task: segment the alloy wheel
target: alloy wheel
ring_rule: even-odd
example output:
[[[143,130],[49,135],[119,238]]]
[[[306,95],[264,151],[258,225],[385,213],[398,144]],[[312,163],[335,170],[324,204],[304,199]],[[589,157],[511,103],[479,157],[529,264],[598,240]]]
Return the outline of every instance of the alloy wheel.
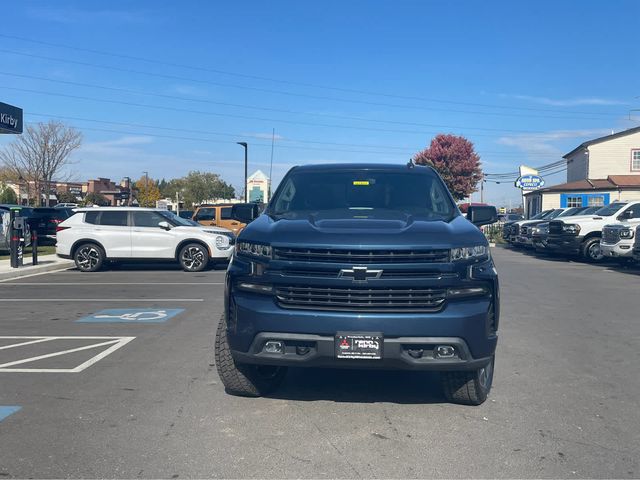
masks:
[[[204,262],[205,257],[204,253],[201,248],[193,246],[188,248],[183,251],[182,256],[182,261],[186,269],[191,270],[195,270],[202,266]]]
[[[92,246],[87,246],[81,248],[76,255],[77,262],[78,266],[81,270],[90,270],[94,268],[98,265],[100,258],[100,254],[96,248]]]

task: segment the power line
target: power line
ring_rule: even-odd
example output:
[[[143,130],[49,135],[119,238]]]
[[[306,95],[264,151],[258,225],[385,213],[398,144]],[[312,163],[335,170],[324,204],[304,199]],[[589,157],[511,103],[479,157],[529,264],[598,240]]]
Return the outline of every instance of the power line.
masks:
[[[373,119],[361,117],[327,114],[315,112],[307,112],[284,109],[280,109],[250,105],[215,101],[206,99],[198,99],[131,89],[62,80],[36,76],[6,72],[0,71],[0,75],[37,80],[60,84],[92,88],[110,91],[177,100],[233,107],[300,115],[306,115],[368,122],[435,128],[460,129],[515,133],[525,133],[533,135],[538,134],[541,136],[547,135],[542,132],[527,130],[502,129],[479,127],[465,127],[448,125],[430,124]]]
[[[297,125],[357,130],[381,132],[392,133],[415,134],[421,135],[442,133],[438,131],[425,131],[388,129],[338,124],[333,124],[277,119],[225,113],[221,113],[206,111],[172,107],[161,105],[144,104],[133,102],[107,99],[60,93],[14,87],[2,86],[6,89],[28,93],[90,101],[112,104],[131,106],[135,107],[196,114],[228,118],[235,118],[249,120],[255,120],[269,122],[276,122]],[[476,133],[471,134],[477,137],[493,137],[496,135]],[[533,134],[529,136],[537,136]]]
[[[598,118],[521,114],[511,113],[483,112],[468,110],[459,110],[436,108],[429,108],[411,105],[394,104],[353,99],[341,98],[297,93],[274,90],[257,87],[244,86],[166,74],[155,73],[122,67],[101,65],[85,62],[14,51],[0,48],[0,52],[10,54],[42,59],[64,63],[79,65],[142,75],[209,85],[255,91],[265,93],[332,101],[376,106],[425,111],[439,111],[451,113],[459,113],[505,117],[560,119],[602,120]],[[611,114],[602,114],[606,116],[619,116]]]
[[[57,43],[48,42],[12,35],[0,34],[1,37],[58,48],[62,48],[94,54],[145,62],[160,65],[237,77],[242,78],[315,88],[321,89],[383,97],[439,103],[511,110],[532,111],[594,115],[618,115],[615,113],[575,111],[526,107],[517,107],[492,104],[465,102],[424,97],[402,95],[348,88],[293,81],[227,71],[208,67],[190,65],[136,56],[85,48]]]

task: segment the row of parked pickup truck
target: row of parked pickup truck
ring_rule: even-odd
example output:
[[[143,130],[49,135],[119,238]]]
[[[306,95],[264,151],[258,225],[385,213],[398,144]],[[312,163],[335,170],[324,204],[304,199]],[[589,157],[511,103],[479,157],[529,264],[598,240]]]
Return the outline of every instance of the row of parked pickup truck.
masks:
[[[625,262],[640,261],[640,201],[617,201],[602,207],[577,207],[546,210],[526,220],[504,223],[502,235],[505,241],[514,246],[533,248],[538,251],[568,255],[578,255],[591,262],[598,262],[608,258],[614,258]]]

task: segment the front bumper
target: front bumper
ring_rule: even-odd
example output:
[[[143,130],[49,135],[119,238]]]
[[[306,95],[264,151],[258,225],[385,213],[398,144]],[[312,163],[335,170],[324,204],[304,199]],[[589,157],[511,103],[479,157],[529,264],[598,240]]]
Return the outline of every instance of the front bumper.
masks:
[[[339,359],[335,357],[334,337],[325,335],[280,333],[274,332],[262,332],[257,334],[247,352],[232,350],[233,359],[240,363],[273,365],[282,366],[349,368],[424,370],[475,370],[484,366],[490,362],[491,356],[474,358],[464,340],[456,337],[409,337],[385,338],[383,345],[383,358],[379,360],[359,359]],[[270,340],[278,340],[285,343],[285,352],[277,354],[263,352],[264,344]],[[456,352],[452,358],[438,358],[434,353],[435,348],[440,345],[454,346]]]
[[[579,254],[581,251],[582,242],[584,237],[573,235],[548,235],[546,248],[550,250],[568,254]]]
[[[600,243],[600,248],[602,253],[605,257],[622,258],[633,258],[633,242],[626,242],[620,241],[619,243],[613,244]]]

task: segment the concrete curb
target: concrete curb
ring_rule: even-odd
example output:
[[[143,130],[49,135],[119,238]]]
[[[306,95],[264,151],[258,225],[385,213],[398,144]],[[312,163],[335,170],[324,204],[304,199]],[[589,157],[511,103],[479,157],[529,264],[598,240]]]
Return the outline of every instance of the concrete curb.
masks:
[[[20,268],[0,271],[0,282],[8,280],[11,280],[39,274],[65,270],[72,268],[75,266],[73,261],[60,259],[56,259],[54,260],[44,260],[36,266],[27,265]]]

